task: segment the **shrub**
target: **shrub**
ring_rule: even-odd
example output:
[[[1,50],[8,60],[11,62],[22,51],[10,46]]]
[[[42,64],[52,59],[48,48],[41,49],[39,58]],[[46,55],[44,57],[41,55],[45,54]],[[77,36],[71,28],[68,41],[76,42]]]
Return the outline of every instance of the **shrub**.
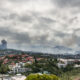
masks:
[[[41,75],[37,74],[31,74],[28,76],[27,77],[25,80],[59,80],[59,78],[55,75],[49,75],[45,74]]]

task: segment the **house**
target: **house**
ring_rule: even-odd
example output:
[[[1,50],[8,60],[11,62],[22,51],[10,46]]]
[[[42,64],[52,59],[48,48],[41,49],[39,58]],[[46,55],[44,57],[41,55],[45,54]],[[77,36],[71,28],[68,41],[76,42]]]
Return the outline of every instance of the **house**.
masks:
[[[57,64],[59,68],[64,68],[68,65],[63,63],[59,63]]]
[[[78,64],[74,65],[75,68],[80,68],[80,65],[76,65]]]
[[[66,64],[73,64],[75,61],[75,59],[58,59],[59,62]]]
[[[30,70],[27,68],[15,67],[12,69],[12,73],[24,73]]]
[[[11,71],[8,73],[24,73],[28,71],[32,71],[31,70],[30,68],[24,68],[25,63],[19,62],[21,63],[16,63],[16,65],[12,67]]]

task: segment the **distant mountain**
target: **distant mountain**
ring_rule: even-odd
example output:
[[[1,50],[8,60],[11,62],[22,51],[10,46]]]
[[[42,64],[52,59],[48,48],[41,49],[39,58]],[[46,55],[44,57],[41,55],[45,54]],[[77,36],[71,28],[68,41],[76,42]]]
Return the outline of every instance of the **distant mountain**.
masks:
[[[45,46],[41,45],[35,45],[37,46],[34,45],[32,46],[28,46],[27,45],[26,50],[22,50],[22,51],[29,52],[38,53],[42,53],[55,54],[76,54],[80,52],[79,50],[78,52],[78,50],[67,47],[63,46],[58,46],[60,45],[55,46],[51,46],[43,45]],[[13,49],[9,49],[7,50],[12,51],[21,52],[21,50],[17,49],[19,50]]]
[[[28,50],[35,52],[50,53],[53,54],[74,54],[75,53],[75,49],[74,51],[72,48],[70,48],[63,46],[57,46],[59,45],[55,46],[47,46],[43,45],[45,46],[41,45],[35,45],[37,46],[32,46],[27,49]]]
[[[56,46],[53,48],[57,49],[62,50],[60,49],[65,50],[71,50],[73,49],[63,46]]]

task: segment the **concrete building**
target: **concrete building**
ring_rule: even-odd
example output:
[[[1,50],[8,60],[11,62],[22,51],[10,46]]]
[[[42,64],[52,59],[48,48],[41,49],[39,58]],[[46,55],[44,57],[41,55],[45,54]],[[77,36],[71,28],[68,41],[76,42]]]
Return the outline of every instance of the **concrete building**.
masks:
[[[26,78],[26,76],[19,74],[18,74],[14,76],[6,75],[1,76],[3,75],[0,75],[0,80],[25,80]]]
[[[61,68],[65,68],[67,65],[68,64],[62,63],[58,63],[58,67]]]
[[[24,66],[25,64],[21,62],[19,63],[15,63],[17,64],[13,67],[12,68],[10,72],[8,73],[24,73],[32,70],[29,68],[24,68]]]

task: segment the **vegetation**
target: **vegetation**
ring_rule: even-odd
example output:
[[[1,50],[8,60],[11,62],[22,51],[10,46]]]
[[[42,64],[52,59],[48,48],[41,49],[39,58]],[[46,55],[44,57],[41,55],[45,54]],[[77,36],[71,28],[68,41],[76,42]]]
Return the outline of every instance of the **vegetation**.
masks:
[[[74,68],[73,70],[65,72],[66,73],[62,73],[61,77],[60,75],[61,80],[74,80],[77,76],[79,79],[80,75],[80,68]]]
[[[27,64],[26,63],[25,67],[30,68],[32,69],[31,73],[44,73],[45,70],[46,72],[47,70],[48,74],[53,74],[59,76],[60,76],[64,73],[69,72],[67,71],[72,71],[73,69],[73,64],[69,65],[68,65],[64,68],[58,68],[57,63],[58,63],[57,59],[45,59],[38,61],[35,59],[35,62],[32,64],[31,65]]]
[[[40,73],[44,74],[44,71],[50,72],[47,74],[53,74],[58,76],[59,78],[60,76],[60,80],[73,80],[72,77],[73,76],[77,74],[79,71],[80,73],[80,69],[74,68],[74,66],[73,68],[74,64],[69,65],[71,64],[68,65],[64,68],[58,68],[57,63],[58,63],[57,59],[45,59],[38,61],[35,59],[35,62],[32,64],[31,65],[27,64],[26,63],[25,67],[28,67],[32,69],[32,71],[28,74],[33,73]],[[26,80],[28,80],[27,78]],[[31,80],[32,80],[32,79],[31,78]],[[34,80],[34,79],[33,78],[33,80]],[[36,80],[36,79],[35,78],[35,80]],[[45,79],[44,78],[44,80],[45,80]],[[50,79],[49,78],[49,80],[50,80]]]
[[[26,63],[25,68],[30,68],[31,70],[27,72],[23,73],[24,74],[28,76],[25,80],[73,80],[74,77],[78,75],[80,76],[80,68],[75,68],[73,67],[75,63],[76,64],[80,64],[80,62],[75,62],[74,64],[70,64],[65,67],[66,68],[61,67],[63,68],[58,68],[57,64],[58,62],[58,60],[54,58],[54,59],[50,57],[42,57],[41,60],[38,60],[38,58],[40,58],[38,54],[37,57],[33,55],[34,59],[34,62],[32,64]],[[9,70],[8,64],[6,65],[3,64],[3,61],[0,61],[0,73],[2,74],[6,74]],[[16,59],[17,60],[13,62],[17,63],[18,60],[22,60],[22,58],[19,54],[19,58],[15,57],[17,56],[10,57],[6,56],[6,58],[10,59],[8,60],[12,59]],[[39,75],[38,73],[42,73],[44,75]],[[44,73],[44,72],[48,72],[49,73]],[[41,53],[40,57],[42,55]],[[9,62],[11,63],[10,60]],[[53,74],[55,75],[50,75]],[[32,73],[34,74],[31,74]]]
[[[1,64],[4,62],[0,61],[0,73],[3,74],[7,73],[9,70],[9,69],[8,65]]]
[[[42,75],[36,74],[32,74],[28,76],[27,77],[25,80],[59,80],[59,78],[57,76],[53,75],[48,75],[44,74]]]

